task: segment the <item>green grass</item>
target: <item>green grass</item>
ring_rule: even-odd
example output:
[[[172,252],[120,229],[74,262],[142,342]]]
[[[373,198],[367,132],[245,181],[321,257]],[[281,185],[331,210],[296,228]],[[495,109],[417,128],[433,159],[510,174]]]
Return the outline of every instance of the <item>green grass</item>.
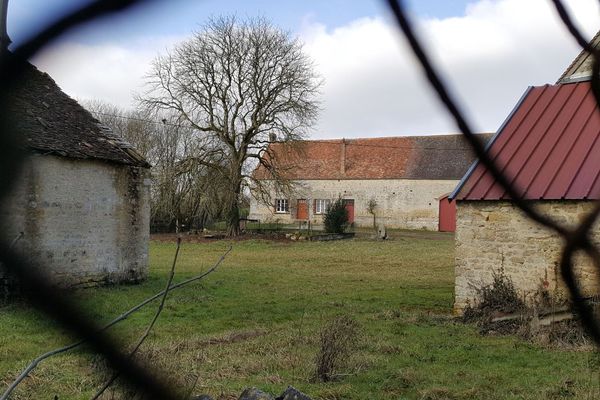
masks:
[[[600,390],[596,356],[590,352],[538,347],[515,337],[481,337],[474,326],[464,325],[451,319],[453,291],[453,243],[451,235],[414,232],[397,232],[393,241],[377,242],[360,239],[331,242],[270,242],[257,240],[233,242],[234,249],[219,270],[201,282],[172,293],[152,334],[142,348],[140,357],[154,367],[168,371],[168,377],[182,387],[190,387],[198,375],[195,393],[208,393],[217,398],[235,399],[246,386],[255,386],[278,394],[288,385],[293,385],[317,399],[527,399],[596,398]],[[0,309],[0,376],[5,387],[30,360],[39,354],[71,340],[60,328],[26,305],[14,304]],[[46,360],[20,387],[13,398],[90,398],[106,372],[101,358],[84,349]],[[80,290],[74,294],[96,321],[107,321],[162,288],[166,281],[175,248],[175,244],[152,242],[150,278],[140,285]],[[360,324],[362,333],[359,347],[340,371],[341,379],[327,384],[312,382],[319,330],[329,319],[340,314],[352,315]],[[177,269],[176,281],[195,275],[211,266],[231,243],[225,240],[205,244],[183,244]],[[127,347],[135,342],[156,310],[153,304],[110,331]]]

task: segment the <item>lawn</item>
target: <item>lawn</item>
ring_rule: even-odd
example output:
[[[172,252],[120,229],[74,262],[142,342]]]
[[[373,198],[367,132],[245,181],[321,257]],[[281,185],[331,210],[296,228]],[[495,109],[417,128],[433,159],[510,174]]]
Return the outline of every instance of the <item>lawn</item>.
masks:
[[[317,399],[521,399],[598,398],[600,380],[596,353],[539,347],[515,337],[481,337],[476,327],[459,323],[451,317],[453,290],[453,240],[451,235],[414,232],[400,233],[385,243],[361,239],[331,242],[296,242],[251,240],[235,242],[183,243],[174,281],[182,280],[210,267],[232,243],[233,250],[219,269],[204,280],[171,293],[155,329],[141,349],[140,358],[164,372],[180,387],[224,399],[236,399],[243,388],[253,385],[276,394],[291,384]],[[3,389],[36,355],[73,340],[51,322],[25,304],[14,304],[0,308],[0,374]],[[102,358],[82,349],[44,361],[14,394],[13,399],[90,398],[106,374]],[[150,278],[142,284],[81,290],[74,294],[94,319],[105,322],[163,288],[166,281],[176,244],[152,241],[150,249]],[[350,315],[360,324],[360,342],[334,382],[320,383],[313,379],[321,329],[333,316]],[[155,312],[156,301],[110,331],[126,346],[134,344]]]

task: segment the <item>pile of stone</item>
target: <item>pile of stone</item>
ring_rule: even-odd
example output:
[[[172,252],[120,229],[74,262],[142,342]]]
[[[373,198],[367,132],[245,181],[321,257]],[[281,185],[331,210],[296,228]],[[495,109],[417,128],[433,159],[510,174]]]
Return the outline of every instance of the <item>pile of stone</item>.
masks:
[[[285,235],[286,239],[289,239],[294,241],[299,240],[308,240],[308,236],[302,235],[298,233],[293,234],[289,234],[289,233]]]
[[[272,395],[262,391],[256,388],[246,388],[237,400],[311,400],[311,398],[291,386],[289,386],[281,395],[277,397],[273,397]],[[211,396],[205,395],[201,395],[196,397],[192,400],[214,400]]]

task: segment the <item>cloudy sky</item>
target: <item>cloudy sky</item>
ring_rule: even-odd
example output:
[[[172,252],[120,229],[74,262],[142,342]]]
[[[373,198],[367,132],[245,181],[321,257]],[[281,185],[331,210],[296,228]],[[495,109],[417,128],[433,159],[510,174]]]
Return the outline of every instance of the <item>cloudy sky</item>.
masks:
[[[96,22],[65,37],[32,60],[34,64],[51,75],[68,94],[79,99],[99,99],[124,107],[133,107],[133,93],[143,92],[144,76],[153,58],[197,31],[209,16],[235,13],[239,16],[264,16],[280,27],[300,37],[323,79],[321,116],[312,134],[312,138],[356,137],[433,134],[456,132],[456,128],[432,94],[402,37],[381,1],[324,0],[261,0],[257,1],[235,0],[155,0],[113,19]],[[407,2],[422,38],[467,112],[476,129],[482,131],[495,131],[505,118],[528,86],[553,83],[578,53],[578,48],[558,19],[548,0],[413,0]],[[9,4],[8,32],[16,44],[75,4],[90,0],[11,0]],[[590,39],[600,27],[600,13],[598,0],[571,0],[566,3],[582,29]]]

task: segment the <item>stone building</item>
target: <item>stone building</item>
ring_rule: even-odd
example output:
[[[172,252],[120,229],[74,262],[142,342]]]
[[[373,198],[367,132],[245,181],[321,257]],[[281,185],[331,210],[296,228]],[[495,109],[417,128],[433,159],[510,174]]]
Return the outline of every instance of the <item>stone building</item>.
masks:
[[[15,181],[13,192],[0,204],[1,234],[4,240],[10,241],[22,234],[15,246],[17,251],[43,267],[43,271],[54,284],[70,287],[107,282],[136,281],[145,277],[147,273],[150,205],[149,200],[149,165],[129,144],[102,125],[87,111],[63,92],[49,76],[27,63],[23,63],[24,72],[23,79],[8,96],[9,102],[3,113],[11,130],[29,156]],[[0,269],[0,281],[7,278]]]
[[[377,224],[383,223],[386,227],[437,230],[440,201],[448,201],[446,195],[453,190],[474,159],[473,154],[461,135],[439,135],[435,136],[419,136],[326,140],[311,140],[293,144],[274,143],[270,145],[269,157],[273,160],[283,177],[296,184],[291,194],[279,194],[272,190],[267,197],[267,201],[258,201],[254,195],[251,202],[249,218],[267,222],[276,220],[285,223],[300,221],[310,221],[314,224],[321,224],[324,213],[331,201],[339,197],[343,198],[349,213],[350,221],[359,226],[373,226],[373,217],[368,206],[371,199],[376,203],[375,212]],[[270,173],[261,166],[255,172],[255,177],[264,183],[272,179]],[[490,135],[481,135],[484,140]]]
[[[587,53],[581,53],[556,84],[529,88],[517,106],[492,140],[487,151],[497,162],[524,199],[543,213],[563,223],[575,226],[600,198],[600,116],[591,88]],[[562,242],[556,234],[526,218],[483,166],[479,163],[463,179],[452,195],[457,202],[455,308],[458,313],[467,305],[477,303],[481,288],[491,283],[494,274],[502,269],[526,301],[533,303],[542,290],[559,296],[564,288],[558,269]],[[596,289],[592,263],[582,257],[577,260],[577,273],[587,294]],[[593,235],[600,236],[600,231],[596,228]],[[593,43],[598,45],[597,35]]]

